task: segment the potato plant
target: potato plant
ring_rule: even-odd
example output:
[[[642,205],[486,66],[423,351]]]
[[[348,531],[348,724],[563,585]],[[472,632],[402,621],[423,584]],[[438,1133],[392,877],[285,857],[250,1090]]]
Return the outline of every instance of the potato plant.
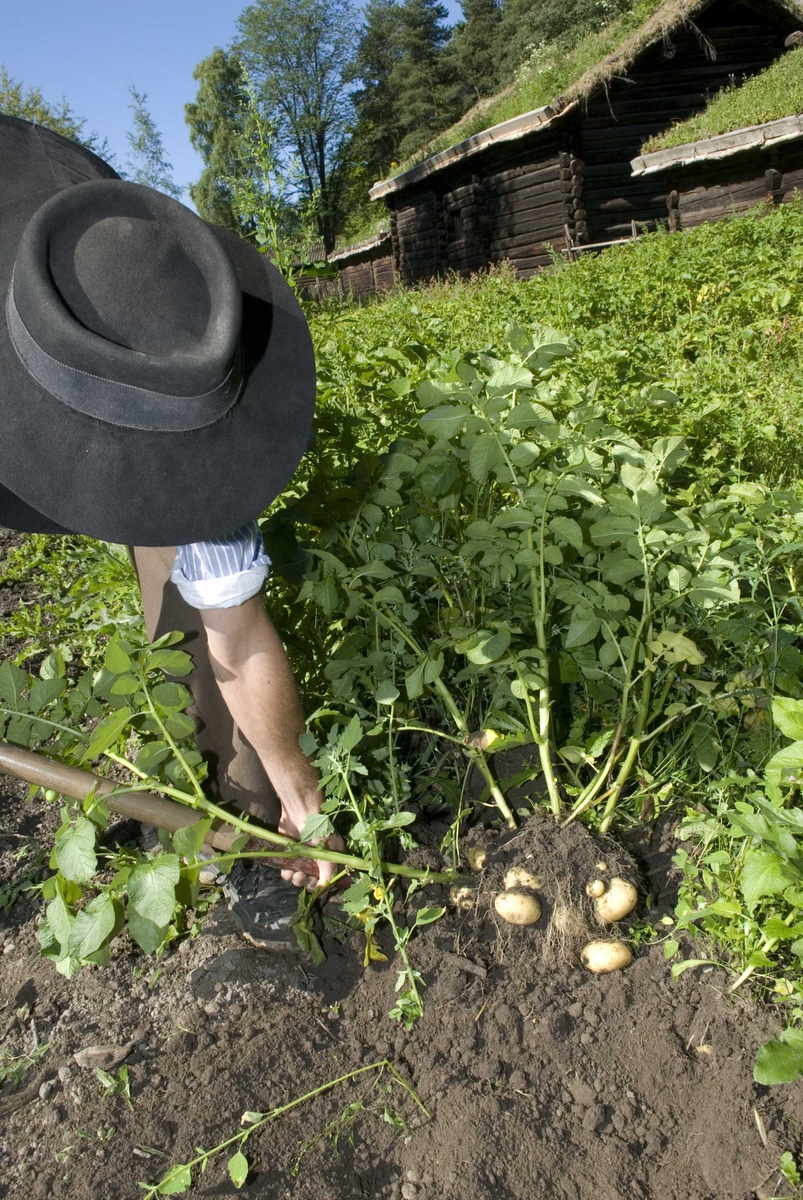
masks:
[[[320,653],[327,714],[334,707],[359,715],[380,745],[372,756],[392,761],[399,736],[417,730],[460,746],[509,825],[516,822],[491,766],[494,753],[513,744],[533,744],[552,811],[569,819],[600,805],[602,830],[608,829],[623,790],[658,743],[684,730],[700,768],[714,763],[716,713],[752,691],[748,680],[724,685],[712,677],[703,646],[741,604],[744,565],[729,547],[738,495],[698,506],[694,487],[673,487],[687,457],[682,438],[662,438],[644,448],[606,418],[590,387],[580,392],[562,378],[559,364],[572,352],[566,339],[545,328],[531,335],[512,325],[508,358],[485,354],[435,356],[421,369],[387,379],[387,394],[415,398],[419,409],[406,437],[388,438],[387,452],[350,457],[335,481],[328,446],[316,448],[329,485],[313,475],[306,495],[267,524],[268,543],[293,521],[308,533],[307,570],[296,600],[311,602],[322,616],[306,629]],[[397,792],[406,788],[404,765],[389,772]],[[371,430],[382,437],[381,414]],[[315,715],[313,728],[331,717]]]
[[[44,660],[37,679],[6,660],[0,667],[0,730],[8,741],[30,749],[46,742],[46,754],[80,767],[99,761],[122,768],[127,775],[111,793],[89,794],[81,803],[66,797],[48,866],[54,871],[38,888],[47,904],[38,932],[42,951],[68,979],[84,966],[108,964],[112,940],[124,928],[145,953],[162,952],[177,937],[194,931],[211,898],[201,893],[199,852],[215,817],[240,828],[243,837],[215,861],[225,874],[237,858],[287,856],[289,841],[217,806],[202,790],[207,766],[192,742],[194,723],[184,711],[191,697],[185,686],[163,675],[184,676],[192,669],[191,656],[174,647],[182,635],[173,633],[139,648],[115,634],[107,644],[103,666],[68,680],[63,653],[54,652]],[[351,842],[368,850],[368,858],[316,848],[314,854],[338,861],[345,869],[364,873],[344,897],[344,907],[366,926],[366,942],[378,918],[388,919],[404,965],[401,978],[408,983],[394,1014],[407,1023],[421,1014],[420,979],[411,964],[405,947],[414,928],[439,918],[442,908],[419,909],[410,927],[402,926],[393,915],[393,890],[384,877],[389,865],[382,860],[383,832],[398,830],[413,817],[401,812],[373,824],[369,833]],[[197,811],[198,821],[169,835],[161,831],[162,853],[150,854],[128,847],[108,848],[101,837],[111,818],[107,802],[112,795],[139,792],[160,792]],[[322,951],[309,922],[309,900],[302,890],[295,929],[301,946],[317,959]],[[450,873],[422,872],[397,864],[393,874],[415,879],[451,879]],[[265,841],[265,850],[244,852],[245,844],[254,836]],[[319,836],[313,817],[302,832],[307,839]],[[351,729],[343,732],[340,747],[347,757]]]

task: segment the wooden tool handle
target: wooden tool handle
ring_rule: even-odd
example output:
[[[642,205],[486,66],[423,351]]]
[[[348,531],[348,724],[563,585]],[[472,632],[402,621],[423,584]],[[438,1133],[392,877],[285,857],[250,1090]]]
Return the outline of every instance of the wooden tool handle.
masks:
[[[123,816],[172,832],[195,823],[201,818],[202,814],[167,798],[150,793],[140,792],[108,797],[117,785],[112,781],[36,753],[0,741],[0,773],[7,774],[79,801],[85,800],[92,792],[104,797],[109,809]],[[219,851],[229,851],[242,832],[220,821],[216,821],[210,829],[205,840],[206,844]]]

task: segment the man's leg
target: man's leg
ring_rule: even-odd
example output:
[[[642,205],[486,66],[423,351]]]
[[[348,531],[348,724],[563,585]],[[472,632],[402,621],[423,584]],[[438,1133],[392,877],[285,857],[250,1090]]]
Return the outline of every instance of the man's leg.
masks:
[[[186,603],[169,577],[176,553],[174,547],[132,547],[131,552],[139,582],[148,637],[152,640],[175,629],[186,635],[180,647],[193,657],[194,668],[190,675],[176,681],[187,685],[193,697],[193,705],[186,711],[196,721],[196,744],[208,764],[210,789],[224,801],[270,825],[277,825],[281,815],[279,800],[259,757],[234,722],[217,684],[208,655],[206,632],[199,612]]]

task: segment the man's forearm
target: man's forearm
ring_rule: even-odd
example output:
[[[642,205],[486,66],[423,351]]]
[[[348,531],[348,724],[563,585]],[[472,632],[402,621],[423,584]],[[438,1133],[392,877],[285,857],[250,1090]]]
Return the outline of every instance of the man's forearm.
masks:
[[[317,810],[319,803],[317,774],[301,751],[297,740],[305,726],[298,691],[284,648],[258,597],[254,597],[241,606],[225,609],[203,610],[202,615],[207,634],[210,660],[223,697],[237,725],[256,751],[281,801],[284,814],[303,823],[304,814]]]

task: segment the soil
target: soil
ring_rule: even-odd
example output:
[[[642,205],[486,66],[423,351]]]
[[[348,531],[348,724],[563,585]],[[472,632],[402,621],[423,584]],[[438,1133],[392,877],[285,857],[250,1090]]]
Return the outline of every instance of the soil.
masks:
[[[252,1168],[240,1194],[272,1200],[349,1200],[363,1195],[412,1200],[732,1200],[789,1195],[777,1167],[783,1150],[801,1151],[803,1085],[763,1088],[751,1080],[756,1051],[778,1028],[777,1016],[745,991],[729,994],[727,973],[704,964],[673,980],[661,946],[634,943],[634,961],[625,971],[594,977],[579,964],[578,944],[596,926],[583,888],[590,875],[618,873],[638,883],[642,900],[631,931],[648,915],[653,925],[673,908],[672,822],[645,825],[623,846],[596,838],[579,824],[560,831],[548,817],[533,816],[515,834],[476,823],[461,847],[487,847],[486,867],[475,875],[472,908],[454,908],[445,888],[431,886],[408,903],[446,904],[447,914],[411,939],[410,955],[426,981],[424,1016],[409,1033],[386,1015],[393,1005],[398,961],[363,966],[363,936],[324,934],[327,961],[317,969],[296,955],[272,955],[244,943],[222,901],[212,908],[198,935],[175,944],[161,960],[145,959],[124,933],[116,940],[112,964],[65,980],[37,951],[38,902],[22,892],[0,921],[0,1055],[31,1053],[36,1041],[51,1048],[34,1062],[18,1089],[0,1088],[0,1200],[131,1200],[169,1168],[237,1133],[244,1111],[266,1112],[361,1066],[388,1059],[422,1100],[426,1116],[387,1072],[370,1071],[294,1109],[255,1135],[245,1148]],[[27,786],[0,778],[0,887],[44,876],[58,808],[27,796]],[[491,905],[508,865],[522,865],[541,876],[542,919],[526,929],[505,925]],[[76,1065],[76,1051],[111,1044],[127,1052],[132,1110],[119,1095],[108,1099],[94,1070]],[[223,1155],[195,1178],[194,1194],[212,1199],[236,1195]],[[574,916],[564,945],[549,934],[561,904]],[[439,831],[421,824],[418,841],[435,847]],[[437,861],[433,849],[421,848],[410,857],[417,863]],[[697,943],[684,954],[705,957]],[[120,825],[118,840],[136,832]],[[313,1142],[294,1173],[299,1152]]]

